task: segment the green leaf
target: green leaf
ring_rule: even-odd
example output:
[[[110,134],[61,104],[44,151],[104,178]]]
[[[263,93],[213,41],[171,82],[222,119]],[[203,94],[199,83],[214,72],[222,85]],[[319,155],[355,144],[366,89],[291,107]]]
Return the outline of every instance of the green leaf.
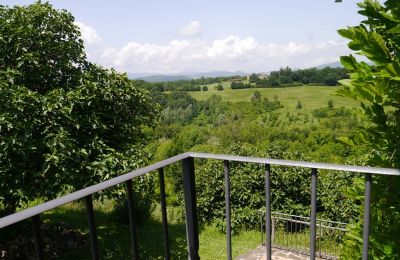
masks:
[[[396,26],[398,27],[394,27],[387,31],[386,32],[386,33],[391,34],[399,34],[400,32],[400,26]]]
[[[353,56],[351,55],[349,56],[344,56],[340,57],[341,64],[347,69],[352,70],[356,69],[357,62]]]

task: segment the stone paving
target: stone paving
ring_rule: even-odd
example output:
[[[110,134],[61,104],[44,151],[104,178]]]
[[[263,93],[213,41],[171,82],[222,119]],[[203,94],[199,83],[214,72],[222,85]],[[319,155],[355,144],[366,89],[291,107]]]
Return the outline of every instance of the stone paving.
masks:
[[[291,252],[279,249],[273,248],[272,251],[272,259],[275,260],[307,260],[311,258],[307,255]],[[259,246],[256,249],[236,258],[236,260],[266,260],[265,247]],[[321,258],[317,258],[315,259],[319,259]]]

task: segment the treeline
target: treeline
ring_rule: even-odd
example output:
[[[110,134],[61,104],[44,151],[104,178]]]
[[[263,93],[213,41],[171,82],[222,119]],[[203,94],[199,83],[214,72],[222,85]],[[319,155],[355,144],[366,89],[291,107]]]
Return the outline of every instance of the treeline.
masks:
[[[196,79],[185,80],[181,80],[166,82],[158,82],[152,83],[146,82],[146,87],[152,89],[152,90],[163,91],[200,91],[202,90],[202,86],[211,84],[220,83],[231,80],[233,78],[237,78],[240,76],[234,77],[236,76],[232,76],[228,77],[203,77]]]
[[[198,151],[215,153],[296,160],[360,164],[364,151],[359,147],[353,150],[337,140],[340,136],[353,134],[352,130],[359,124],[359,120],[350,109],[339,107],[332,100],[322,103],[318,109],[306,110],[307,103],[300,98],[297,102],[283,105],[278,95],[268,98],[256,89],[246,102],[227,102],[222,100],[221,96],[215,94],[205,100],[196,100],[187,93],[181,91],[168,93],[152,92],[153,100],[162,106],[162,117],[151,138],[152,142],[147,147],[156,160],[162,160],[187,151]],[[259,223],[257,210],[263,207],[263,169],[255,165],[232,163],[231,176],[231,198],[235,214],[232,218],[233,227],[235,231],[253,227]],[[224,214],[223,179],[220,163],[213,161],[203,161],[198,163],[196,176],[199,219],[204,224],[214,223],[220,228],[225,218]],[[309,182],[307,181],[308,171],[303,169],[290,169],[283,167],[276,167],[274,180],[271,186],[273,193],[272,210],[299,215],[306,215],[309,211]],[[354,175],[338,175],[334,172],[327,171],[319,176],[322,193],[317,202],[321,207],[318,212],[319,217],[339,221],[354,219],[357,214],[355,202],[344,197],[342,193],[345,188],[353,185]],[[166,170],[166,180],[169,184],[169,202],[172,207],[182,207],[182,201],[178,194],[182,193],[181,178],[175,174],[180,169],[175,166]]]
[[[250,75],[249,79],[250,83],[255,83],[257,87],[283,87],[287,86],[310,85],[322,85],[333,86],[337,85],[339,80],[348,78],[348,74],[346,68],[336,68],[326,67],[322,69],[313,68],[296,70],[292,70],[289,66],[285,68],[281,68],[280,70],[271,72],[268,77],[263,79],[259,78],[257,74]]]
[[[152,83],[143,81],[134,81],[138,84],[149,90],[162,92],[165,91],[207,91],[209,87],[205,88],[205,85],[214,84],[218,84],[231,81],[231,88],[234,89],[255,88],[280,87],[284,87],[304,85],[320,85],[333,86],[337,85],[339,80],[348,78],[348,74],[346,68],[336,68],[326,67],[322,69],[313,68],[296,70],[286,67],[276,71],[272,71],[267,77],[261,78],[259,75],[254,73],[249,76],[248,83],[246,77],[235,76],[225,77],[202,77],[198,79],[184,80],[180,80],[169,82],[156,82]]]

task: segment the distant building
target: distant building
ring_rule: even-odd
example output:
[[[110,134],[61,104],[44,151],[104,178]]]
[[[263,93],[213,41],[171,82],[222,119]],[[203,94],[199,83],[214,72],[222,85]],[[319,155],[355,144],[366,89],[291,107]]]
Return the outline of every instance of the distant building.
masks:
[[[265,73],[259,73],[257,74],[256,74],[259,80],[260,79],[267,79],[268,75]],[[247,81],[250,81],[250,76],[253,74],[249,74],[248,76],[247,74]]]
[[[265,73],[261,73],[256,75],[259,77],[257,78],[261,79],[265,79],[269,76]]]
[[[233,83],[241,83],[242,81],[243,80],[239,77],[240,78],[231,78],[229,81]]]

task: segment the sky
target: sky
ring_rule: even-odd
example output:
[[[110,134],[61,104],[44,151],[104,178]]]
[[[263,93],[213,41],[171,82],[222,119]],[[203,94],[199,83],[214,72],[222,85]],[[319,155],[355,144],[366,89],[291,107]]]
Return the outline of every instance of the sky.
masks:
[[[334,0],[184,0],[49,0],[56,9],[65,9],[72,13],[76,20],[76,24],[80,27],[88,59],[106,67],[112,67],[121,72],[140,73],[175,74],[193,72],[223,71],[266,72],[288,66],[294,68],[305,68],[338,61],[340,56],[350,53],[346,41],[337,34],[338,29],[359,24],[362,18],[357,12],[357,1],[346,0],[336,4]],[[1,0],[1,4],[10,6],[32,4],[34,0]]]

